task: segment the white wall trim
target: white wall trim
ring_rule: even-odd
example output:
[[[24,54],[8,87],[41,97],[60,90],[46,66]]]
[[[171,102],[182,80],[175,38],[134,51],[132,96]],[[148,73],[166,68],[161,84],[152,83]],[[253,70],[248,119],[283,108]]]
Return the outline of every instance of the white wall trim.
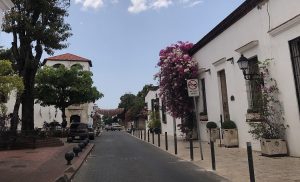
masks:
[[[226,62],[226,57],[224,57],[212,63],[214,66],[217,66],[225,62]]]
[[[299,14],[294,17],[285,22],[278,26],[274,28],[267,32],[270,34],[270,35],[274,37],[275,36],[276,36],[282,32],[291,28],[296,25],[300,23],[300,14]]]
[[[235,50],[237,52],[241,54],[255,47],[259,44],[259,41],[258,40],[254,40],[252,41],[251,41]]]

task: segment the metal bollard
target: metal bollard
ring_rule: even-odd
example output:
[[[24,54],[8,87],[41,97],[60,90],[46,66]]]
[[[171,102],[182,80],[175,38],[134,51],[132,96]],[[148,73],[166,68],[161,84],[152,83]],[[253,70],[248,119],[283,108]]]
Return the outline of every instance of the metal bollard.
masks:
[[[167,132],[165,132],[165,145],[167,152],[168,150],[168,139]]]
[[[149,134],[150,136],[150,132],[149,129],[147,133],[148,137],[148,142],[150,142],[150,138],[149,140],[150,137]]]
[[[191,135],[189,140],[190,144],[190,158],[192,162],[194,160],[193,147],[193,142],[192,135]]]
[[[175,132],[174,134],[174,143],[175,155],[177,155],[177,136]]]
[[[146,128],[144,131],[144,141],[146,141]]]
[[[158,147],[160,147],[160,133],[158,133]]]
[[[216,170],[215,156],[214,143],[213,141],[210,141],[211,155],[212,169],[215,170]]]
[[[156,143],[154,141],[154,130],[152,133],[152,144]]]
[[[143,138],[143,134],[141,129],[140,131],[140,138],[142,141]]]
[[[249,172],[250,178],[250,182],[255,182],[254,166],[253,163],[252,149],[251,142],[247,142],[247,150],[248,160]]]

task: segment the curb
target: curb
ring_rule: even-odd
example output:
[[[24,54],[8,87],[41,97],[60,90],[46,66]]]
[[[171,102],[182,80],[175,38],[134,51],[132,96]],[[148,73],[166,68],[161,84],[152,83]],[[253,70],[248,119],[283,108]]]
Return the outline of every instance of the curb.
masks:
[[[69,167],[57,178],[56,178],[55,182],[71,182],[71,181],[83,163],[92,150],[94,148],[95,144],[89,144],[83,153],[79,156],[78,160]]]

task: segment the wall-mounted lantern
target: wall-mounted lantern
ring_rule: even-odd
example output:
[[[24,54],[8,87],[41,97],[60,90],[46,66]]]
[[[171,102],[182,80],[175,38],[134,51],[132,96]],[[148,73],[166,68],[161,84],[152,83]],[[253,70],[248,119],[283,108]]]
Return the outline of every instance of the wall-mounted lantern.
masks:
[[[264,84],[263,73],[259,74],[256,72],[254,72],[254,73],[250,71],[249,64],[250,66],[249,61],[249,59],[248,59],[242,54],[238,61],[237,62],[237,63],[239,67],[243,72],[243,73],[245,80],[256,80],[261,84],[263,85]]]

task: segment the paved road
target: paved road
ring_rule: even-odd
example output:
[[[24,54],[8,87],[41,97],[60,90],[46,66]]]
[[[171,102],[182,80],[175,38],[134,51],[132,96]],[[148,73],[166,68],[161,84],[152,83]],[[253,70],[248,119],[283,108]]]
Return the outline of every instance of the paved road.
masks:
[[[113,132],[105,132],[93,142],[96,144],[93,152],[91,154],[75,176],[74,179],[75,182],[209,182],[224,181],[226,180],[210,172],[205,171],[189,162],[180,160],[180,159],[163,151],[152,145],[131,136],[124,132],[115,131]]]

